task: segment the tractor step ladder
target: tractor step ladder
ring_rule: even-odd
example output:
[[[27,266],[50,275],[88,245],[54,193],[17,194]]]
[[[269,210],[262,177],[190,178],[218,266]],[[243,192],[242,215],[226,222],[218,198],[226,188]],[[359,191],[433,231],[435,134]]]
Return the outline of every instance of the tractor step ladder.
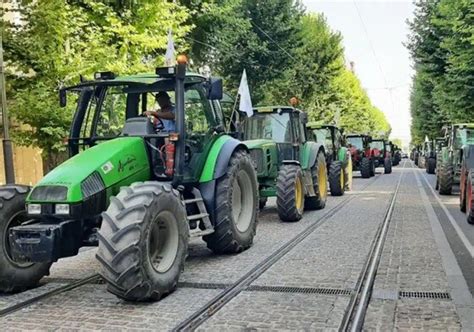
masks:
[[[192,192],[194,196],[194,198],[184,200],[185,205],[192,204],[196,204],[199,211],[199,213],[192,215],[187,216],[187,221],[198,221],[196,229],[190,230],[190,236],[193,237],[202,237],[202,236],[214,233],[214,228],[211,223],[207,210],[200,192],[197,188],[193,188]],[[204,226],[204,230],[201,230],[200,224]]]

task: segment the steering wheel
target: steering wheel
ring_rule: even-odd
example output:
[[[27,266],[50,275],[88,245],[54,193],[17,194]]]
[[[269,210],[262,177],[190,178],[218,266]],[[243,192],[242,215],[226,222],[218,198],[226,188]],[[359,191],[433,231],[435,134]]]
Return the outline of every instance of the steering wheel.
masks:
[[[164,125],[163,121],[159,118],[152,115],[147,115],[144,113],[143,112],[142,116],[147,117],[149,118],[153,125],[155,130],[158,131],[160,131],[164,129]]]

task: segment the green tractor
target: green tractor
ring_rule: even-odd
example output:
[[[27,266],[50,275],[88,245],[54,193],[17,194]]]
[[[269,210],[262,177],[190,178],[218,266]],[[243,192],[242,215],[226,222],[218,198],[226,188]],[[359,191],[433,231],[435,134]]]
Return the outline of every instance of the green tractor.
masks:
[[[469,146],[474,145],[474,124],[456,124],[443,127],[446,140],[446,146],[442,147],[440,155],[438,156],[439,162],[438,161],[437,180],[436,187],[441,195],[450,195],[452,192],[453,185],[460,183],[461,174],[461,170],[463,162],[463,158],[467,158]]]
[[[309,123],[307,126],[309,139],[319,143],[323,144],[326,154],[326,160],[328,172],[330,192],[334,196],[340,196],[344,194],[345,190],[351,190],[352,186],[352,161],[350,153],[345,143],[345,138],[341,129],[332,125],[323,125],[316,123]]]
[[[370,146],[372,139],[369,135],[359,134],[353,134],[345,136],[346,137],[351,155],[353,168],[354,171],[360,171],[362,178],[369,178],[375,175],[375,163]]]
[[[250,117],[243,117],[240,131],[244,142],[250,150],[251,155],[256,165],[259,185],[260,199],[260,208],[264,207],[268,197],[277,197],[277,207],[279,218],[283,221],[295,222],[301,219],[304,209],[321,209],[325,207],[327,196],[327,172],[324,148],[322,144],[309,141],[306,135],[307,114],[293,107],[283,106],[271,106],[254,109],[254,114]]]
[[[384,174],[388,174],[392,173],[392,159],[391,150],[392,144],[383,139],[372,139],[369,145],[372,151],[372,154],[376,168],[379,167],[384,167]]]
[[[251,247],[255,233],[258,208],[258,187],[255,169],[247,147],[239,141],[225,134],[222,112],[219,102],[222,96],[222,80],[186,72],[186,58],[180,57],[177,66],[156,69],[156,73],[117,77],[111,72],[97,73],[92,81],[88,81],[60,90],[60,104],[65,107],[67,94],[78,93],[76,109],[69,134],[68,145],[71,158],[47,174],[34,188],[17,185],[0,187],[0,292],[16,292],[35,286],[43,276],[48,275],[51,264],[61,258],[76,255],[82,246],[98,246],[97,258],[103,268],[101,272],[109,291],[123,299],[133,301],[158,300],[175,289],[187,255],[189,237],[201,237],[214,253],[237,253]],[[175,129],[165,131],[163,120],[140,115],[155,108],[155,97],[166,92],[171,106],[174,99]]]

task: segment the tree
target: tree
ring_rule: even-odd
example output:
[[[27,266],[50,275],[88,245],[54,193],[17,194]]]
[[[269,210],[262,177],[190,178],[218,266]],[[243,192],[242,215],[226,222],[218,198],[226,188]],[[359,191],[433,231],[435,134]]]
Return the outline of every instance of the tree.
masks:
[[[5,23],[5,37],[4,44],[8,73],[8,93],[12,115],[19,126],[15,132],[15,140],[21,144],[37,146],[43,150],[44,167],[46,171],[56,164],[58,153],[65,150],[63,140],[67,135],[73,110],[72,104],[66,109],[58,108],[57,93],[60,86],[78,83],[80,74],[89,78],[95,71],[108,70],[123,73],[151,70],[164,62],[162,55],[166,46],[168,29],[172,27],[177,42],[183,45],[182,36],[192,28],[182,24],[187,18],[187,10],[165,0],[151,0],[141,1],[139,5],[134,5],[135,1],[122,1],[118,2],[86,0],[74,1],[55,0],[41,1],[21,0],[14,9],[21,15],[21,24]]]

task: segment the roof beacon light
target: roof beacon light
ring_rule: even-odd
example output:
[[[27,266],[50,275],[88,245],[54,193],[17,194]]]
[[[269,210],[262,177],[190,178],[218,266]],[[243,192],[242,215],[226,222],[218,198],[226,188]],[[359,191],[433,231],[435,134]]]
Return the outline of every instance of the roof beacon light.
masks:
[[[186,56],[187,55],[181,54],[177,56],[177,63],[181,65],[186,65],[188,62],[188,60]]]
[[[96,72],[94,75],[94,79],[97,80],[111,80],[116,78],[116,76],[113,72],[109,71],[105,72]]]

